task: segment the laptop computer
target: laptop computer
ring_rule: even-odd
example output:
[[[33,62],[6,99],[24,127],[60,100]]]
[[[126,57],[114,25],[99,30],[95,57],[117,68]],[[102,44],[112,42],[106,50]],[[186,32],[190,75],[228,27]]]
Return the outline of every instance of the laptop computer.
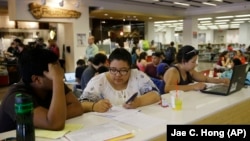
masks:
[[[65,82],[75,82],[76,81],[75,77],[75,73],[65,73],[64,76],[65,78]]]
[[[244,87],[248,68],[248,64],[244,64],[242,65],[234,66],[233,69],[233,71],[229,86],[220,84],[216,85],[214,85],[203,90],[201,90],[201,92],[209,94],[214,94],[227,96],[227,95],[231,94],[240,90]]]

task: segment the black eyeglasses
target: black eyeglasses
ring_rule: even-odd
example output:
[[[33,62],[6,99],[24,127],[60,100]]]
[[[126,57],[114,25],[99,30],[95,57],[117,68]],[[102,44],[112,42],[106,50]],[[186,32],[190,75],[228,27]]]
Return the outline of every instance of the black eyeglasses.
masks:
[[[186,53],[185,54],[187,55],[191,53],[194,53],[196,56],[198,54],[198,50],[194,49]]]
[[[121,75],[127,75],[130,69],[121,69],[119,70],[115,68],[109,68],[110,73],[114,75],[116,75],[118,73]]]

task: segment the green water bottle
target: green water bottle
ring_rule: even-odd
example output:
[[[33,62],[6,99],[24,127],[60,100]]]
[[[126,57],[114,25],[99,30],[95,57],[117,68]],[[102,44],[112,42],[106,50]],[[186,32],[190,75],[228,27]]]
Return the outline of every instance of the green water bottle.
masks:
[[[33,122],[33,104],[31,96],[23,94],[16,94],[15,101],[16,122],[16,137],[17,141],[35,141],[35,134]]]

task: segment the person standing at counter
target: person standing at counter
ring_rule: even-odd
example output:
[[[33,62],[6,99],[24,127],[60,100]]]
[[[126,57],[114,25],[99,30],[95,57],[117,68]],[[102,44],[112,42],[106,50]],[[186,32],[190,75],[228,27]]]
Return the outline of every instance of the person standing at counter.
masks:
[[[86,49],[85,55],[87,55],[85,57],[87,61],[90,57],[93,57],[99,52],[99,48],[97,46],[94,42],[95,39],[94,36],[90,36],[88,39],[88,44],[89,44],[87,48]]]
[[[196,71],[195,68],[197,64],[196,63],[198,56],[198,51],[193,47],[189,45],[185,45],[187,46],[183,46],[178,52],[176,58],[177,64],[171,67],[165,72],[164,77],[165,87],[165,91],[166,93],[172,90],[176,90],[176,85],[178,85],[178,89],[181,90],[185,91],[196,90],[201,90],[205,88],[206,87],[205,82],[210,83],[220,83],[229,84],[230,80],[226,78],[219,78],[219,79],[206,76],[202,75],[204,74]],[[199,82],[197,83],[193,83],[194,81]]]
[[[146,74],[136,69],[131,69],[132,64],[132,60],[131,55],[126,49],[122,48],[117,48],[109,55],[109,60],[110,64],[109,71],[101,74],[97,75],[90,80],[87,86],[84,90],[79,100],[82,101],[82,106],[87,108],[86,111],[105,112],[109,110],[113,105],[122,105],[126,108],[130,109],[131,108],[135,108],[151,104],[156,102],[160,100],[159,90],[157,88],[154,84]],[[126,104],[125,102],[135,93],[138,93],[138,95],[133,101]]]
[[[52,130],[60,130],[64,128],[65,123],[66,119],[67,119],[81,115],[83,113],[83,109],[80,103],[69,88],[64,84],[63,79],[64,74],[62,69],[58,61],[58,57],[52,52],[48,50],[36,48],[32,48],[34,49],[24,50],[18,60],[19,65],[22,79],[18,83],[11,86],[8,92],[4,97],[1,105],[0,106],[0,133],[11,130],[16,129],[16,116],[14,107],[16,94],[20,93],[25,94],[32,96],[34,106],[33,117],[33,122],[35,127],[38,128]]]

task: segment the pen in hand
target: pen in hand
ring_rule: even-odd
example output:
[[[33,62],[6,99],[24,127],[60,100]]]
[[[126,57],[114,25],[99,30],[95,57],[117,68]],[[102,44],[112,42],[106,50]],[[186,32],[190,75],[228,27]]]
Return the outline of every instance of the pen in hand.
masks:
[[[137,92],[133,94],[125,103],[128,104],[130,102],[135,101],[133,100],[137,97],[138,93]]]

